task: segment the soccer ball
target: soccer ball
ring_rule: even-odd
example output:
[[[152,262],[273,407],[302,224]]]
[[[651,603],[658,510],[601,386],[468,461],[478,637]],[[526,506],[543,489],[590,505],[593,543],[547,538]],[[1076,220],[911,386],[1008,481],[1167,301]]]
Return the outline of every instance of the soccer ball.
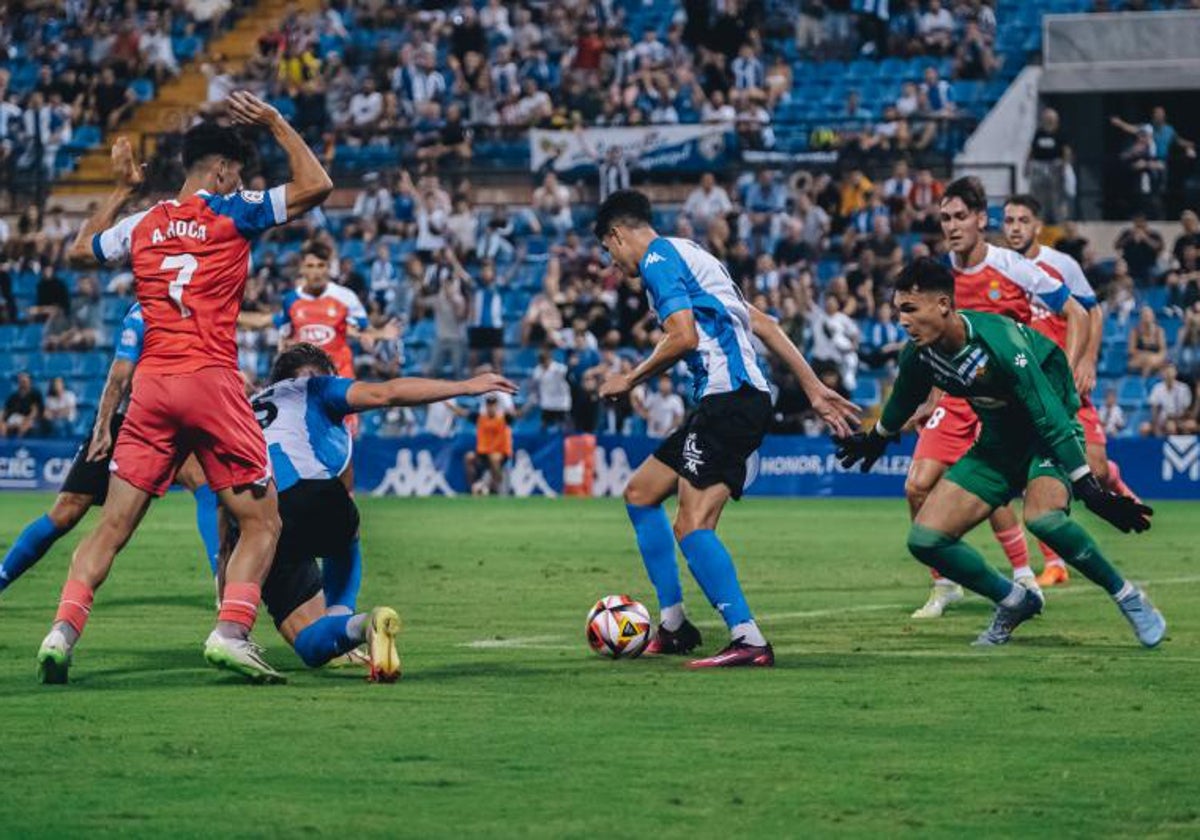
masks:
[[[652,625],[650,614],[643,604],[625,595],[609,595],[597,601],[588,614],[586,626],[586,635],[589,646],[598,654],[613,658],[632,658],[641,654],[650,638]]]

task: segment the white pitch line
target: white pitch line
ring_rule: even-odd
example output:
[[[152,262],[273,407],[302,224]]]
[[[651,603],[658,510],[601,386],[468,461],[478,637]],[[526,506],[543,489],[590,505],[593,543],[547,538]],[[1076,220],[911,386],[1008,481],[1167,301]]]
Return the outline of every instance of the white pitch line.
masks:
[[[578,645],[566,644],[570,638],[561,634],[497,639],[484,639],[461,643],[456,646],[475,649],[529,649],[552,650],[576,649]],[[766,623],[779,623],[797,620],[835,616],[850,613],[875,612],[908,608],[911,604],[899,603],[873,604],[763,615],[760,620]],[[975,657],[986,654],[966,652],[961,653],[932,651],[897,651],[871,653],[866,655],[901,657]],[[1167,586],[1200,583],[1200,574],[1139,582],[1145,586]],[[1067,589],[1056,588],[1049,590],[1052,600],[1065,596],[1081,594],[1101,594],[1099,590],[1088,584]],[[778,649],[776,653],[814,653],[811,648]],[[718,622],[697,622],[699,627],[712,628],[723,626]],[[1173,657],[1171,661],[1190,661]]]

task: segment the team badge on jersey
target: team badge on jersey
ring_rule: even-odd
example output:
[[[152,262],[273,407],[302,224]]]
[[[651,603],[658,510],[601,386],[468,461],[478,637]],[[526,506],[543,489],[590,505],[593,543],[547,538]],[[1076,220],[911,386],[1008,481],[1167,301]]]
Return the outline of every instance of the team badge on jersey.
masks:
[[[989,285],[988,298],[993,301],[1000,301],[1002,294],[999,280],[992,280]]]

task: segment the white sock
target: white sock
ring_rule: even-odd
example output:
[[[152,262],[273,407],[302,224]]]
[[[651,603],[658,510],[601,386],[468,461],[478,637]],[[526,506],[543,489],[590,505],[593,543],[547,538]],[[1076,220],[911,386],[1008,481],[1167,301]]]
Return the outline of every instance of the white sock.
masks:
[[[348,621],[346,627],[347,635],[357,642],[365,641],[366,637],[366,623],[369,616],[365,613],[360,613],[351,617]]]
[[[940,577],[940,578],[935,579],[934,585],[938,587],[955,587],[959,585],[956,582],[948,578]]]
[[[667,630],[672,632],[678,630],[686,620],[686,615],[684,611],[683,603],[680,602],[676,604],[661,608],[660,615],[660,623]]]
[[[740,623],[731,628],[731,638],[734,640],[740,640],[747,644],[755,646],[765,646],[767,642],[754,620]]]
[[[1033,570],[1028,566],[1023,566],[1013,570],[1013,581],[1031,580],[1035,578]]]
[[[1116,593],[1111,596],[1115,601],[1120,601],[1133,595],[1137,590],[1133,583],[1129,581],[1126,581],[1121,589]]]
[[[999,603],[999,605],[1008,608],[1013,608],[1019,605],[1025,597],[1027,590],[1019,584],[1014,584],[1012,591],[1004,598]]]

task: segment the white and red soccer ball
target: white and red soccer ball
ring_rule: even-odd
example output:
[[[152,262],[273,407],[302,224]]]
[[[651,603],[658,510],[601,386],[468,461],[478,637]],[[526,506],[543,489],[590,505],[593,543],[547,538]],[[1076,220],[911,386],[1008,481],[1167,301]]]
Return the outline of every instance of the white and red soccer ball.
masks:
[[[589,646],[597,653],[610,658],[632,658],[641,654],[650,640],[653,626],[649,612],[643,604],[625,595],[610,595],[598,600],[588,614],[586,626],[586,635]]]

